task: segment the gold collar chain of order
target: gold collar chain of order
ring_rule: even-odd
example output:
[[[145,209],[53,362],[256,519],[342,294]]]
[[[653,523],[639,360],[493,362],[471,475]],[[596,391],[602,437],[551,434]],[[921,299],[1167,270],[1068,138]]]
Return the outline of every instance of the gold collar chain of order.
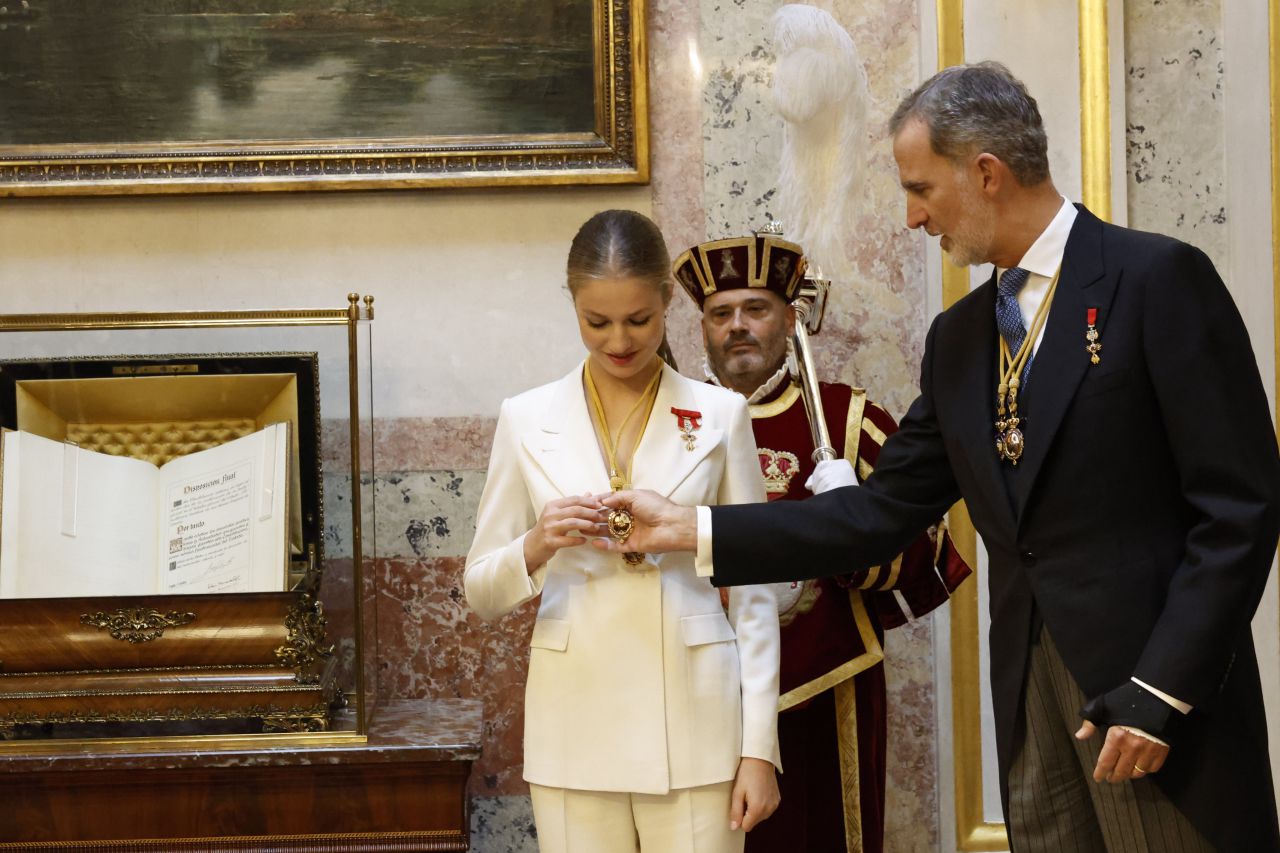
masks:
[[[1044,327],[1057,286],[1061,269],[1059,266],[1016,354],[1011,354],[1008,344],[1003,335],[997,330],[1000,354],[997,372],[997,400],[995,425],[996,437],[996,450],[1000,460],[1009,462],[1016,467],[1025,450],[1025,436],[1021,428],[1021,419],[1018,408],[1018,396],[1023,372],[1032,354],[1036,341]]]
[[[611,433],[600,396],[591,374],[589,357],[584,366],[584,382],[596,419],[609,470],[610,487],[614,492],[631,486],[631,471],[634,466],[634,455],[639,446],[651,415],[664,370],[660,361],[657,369],[641,394],[618,427],[616,437]],[[632,451],[632,457],[624,471],[617,458],[617,451],[625,430],[631,419],[643,407],[645,411]],[[633,519],[627,510],[612,510],[608,515],[607,521],[610,534],[620,545],[628,538],[632,529]],[[626,552],[622,555],[627,566],[636,566],[644,562],[645,554],[637,552]]]

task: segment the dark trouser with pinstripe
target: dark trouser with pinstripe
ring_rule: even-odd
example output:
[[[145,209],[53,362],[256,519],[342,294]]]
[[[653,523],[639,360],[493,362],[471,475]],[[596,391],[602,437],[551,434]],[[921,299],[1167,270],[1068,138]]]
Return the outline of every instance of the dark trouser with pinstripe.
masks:
[[[1009,776],[1009,829],[1014,853],[1213,853],[1213,849],[1149,778],[1116,784],[1092,781],[1092,774],[1104,739],[1101,732],[1083,743],[1072,736],[1080,723],[1079,710],[1086,700],[1056,651],[1046,629],[1041,632],[1040,641],[1032,646],[1024,711],[1025,738]]]

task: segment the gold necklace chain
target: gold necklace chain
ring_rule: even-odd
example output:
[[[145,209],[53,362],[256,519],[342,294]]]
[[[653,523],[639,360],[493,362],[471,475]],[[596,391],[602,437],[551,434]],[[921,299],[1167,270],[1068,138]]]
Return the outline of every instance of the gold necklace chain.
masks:
[[[645,432],[663,372],[661,363],[641,394],[618,427],[616,440],[611,434],[600,396],[593,379],[588,358],[584,366],[584,377],[587,391],[600,427],[601,439],[609,466],[610,488],[615,491],[628,487],[631,481],[630,472],[634,464],[634,454]],[[631,462],[625,472],[621,471],[617,458],[617,447],[630,420],[643,405],[647,409],[634,445]]]
[[[1055,295],[1061,269],[1060,264],[1016,354],[1011,354],[1008,344],[1003,335],[997,330],[1000,354],[997,375],[996,450],[1000,458],[1016,466],[1025,449],[1025,436],[1020,428],[1021,420],[1018,409],[1018,394],[1020,389],[1022,373],[1032,354],[1036,341],[1044,328],[1052,301]]]

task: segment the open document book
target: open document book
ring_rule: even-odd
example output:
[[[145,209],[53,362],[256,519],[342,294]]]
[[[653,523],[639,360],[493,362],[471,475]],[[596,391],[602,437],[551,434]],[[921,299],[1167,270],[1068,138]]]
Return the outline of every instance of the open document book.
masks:
[[[22,431],[4,433],[0,514],[0,598],[17,598],[282,591],[287,579],[289,519],[289,423],[278,423],[224,444],[173,459],[159,468],[147,461],[98,453]]]

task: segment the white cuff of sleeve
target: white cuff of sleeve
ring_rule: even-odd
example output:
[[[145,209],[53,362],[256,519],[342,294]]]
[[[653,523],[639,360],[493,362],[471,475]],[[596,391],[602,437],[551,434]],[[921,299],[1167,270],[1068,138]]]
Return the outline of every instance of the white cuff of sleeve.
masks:
[[[1193,707],[1189,704],[1181,701],[1142,681],[1135,677],[1131,677],[1131,681],[1160,698],[1184,715],[1190,713]]]
[[[714,572],[712,554],[711,513],[709,506],[696,506],[697,538],[695,557],[695,570],[698,577],[711,577]]]
[[[1129,726],[1117,726],[1121,730],[1134,735],[1155,743],[1162,746],[1169,747],[1166,742],[1140,729]]]

